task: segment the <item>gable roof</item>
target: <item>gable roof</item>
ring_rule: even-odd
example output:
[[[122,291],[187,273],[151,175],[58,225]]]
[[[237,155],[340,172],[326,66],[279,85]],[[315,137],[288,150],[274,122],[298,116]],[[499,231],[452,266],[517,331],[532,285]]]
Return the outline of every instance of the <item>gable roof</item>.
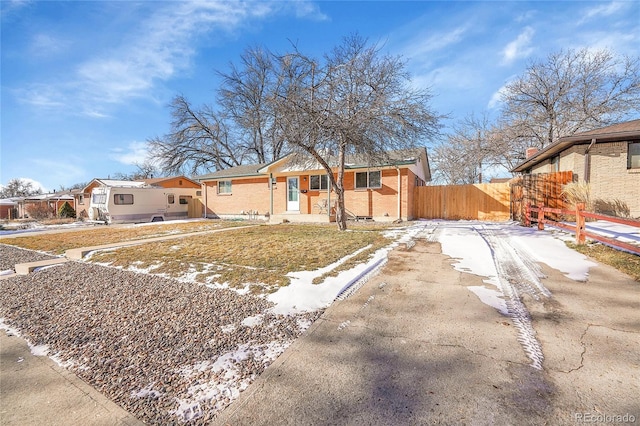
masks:
[[[256,176],[260,176],[264,173],[260,173],[259,170],[267,164],[265,163],[258,163],[260,164],[244,165],[237,166],[207,174],[194,177],[194,180],[200,182],[208,180],[213,180],[229,178],[247,177]]]
[[[345,169],[358,169],[393,166],[410,165],[420,163],[424,169],[425,176],[430,180],[430,170],[426,151],[425,147],[420,148],[390,151],[386,152],[384,156],[376,157],[360,154],[349,154],[345,156]],[[301,158],[295,154],[289,154],[266,165],[259,170],[259,172],[268,173],[270,169],[280,166],[290,171],[302,171],[321,170],[322,166],[314,159],[310,158]],[[326,160],[330,167],[337,167],[338,163],[338,156],[329,156]]]
[[[570,136],[563,137],[534,155],[526,159],[511,170],[513,172],[522,172],[538,164],[575,145],[591,143],[592,141],[599,142],[604,142],[627,141],[640,138],[640,119],[638,119],[609,126],[575,134]]]
[[[196,181],[201,182],[211,180],[264,176],[279,165],[291,171],[310,171],[323,169],[315,159],[305,159],[301,161],[293,152],[268,163],[263,163],[237,166],[207,174],[194,177]],[[387,151],[385,160],[375,159],[362,155],[347,155],[345,159],[345,169],[358,169],[374,167],[397,166],[419,164],[422,168],[427,181],[431,179],[430,169],[426,149],[423,147],[414,149]],[[331,155],[327,162],[333,167],[337,166],[337,157]]]

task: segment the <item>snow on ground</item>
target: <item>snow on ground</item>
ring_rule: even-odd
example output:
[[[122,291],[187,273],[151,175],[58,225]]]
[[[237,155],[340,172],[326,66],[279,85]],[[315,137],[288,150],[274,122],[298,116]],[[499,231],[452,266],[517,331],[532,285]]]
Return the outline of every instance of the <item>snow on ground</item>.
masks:
[[[473,221],[453,221],[431,220],[422,222],[425,227],[424,233],[430,240],[440,242],[444,254],[454,259],[452,265],[457,270],[481,276],[486,286],[472,286],[468,287],[482,302],[494,308],[504,315],[509,315],[509,307],[518,303],[518,290],[509,288],[509,281],[518,281],[518,285],[538,287],[531,295],[535,297],[549,295],[548,291],[539,279],[542,275],[536,262],[546,264],[552,268],[560,271],[569,278],[578,281],[586,281],[590,267],[597,266],[585,256],[567,247],[563,240],[567,239],[567,233],[554,230],[539,231],[535,228],[525,228],[513,222],[496,223]],[[514,257],[518,261],[516,277],[501,277],[505,272],[503,265],[514,261]]]
[[[491,250],[478,231],[483,227],[487,227],[509,236],[510,240],[535,260],[560,271],[569,278],[578,281],[587,280],[589,267],[597,266],[585,256],[567,247],[556,232],[539,231],[535,228],[522,227],[513,222],[499,223],[491,223],[472,221],[425,221],[438,229],[437,240],[442,244],[442,252],[457,260],[453,265],[456,270],[472,273],[486,278],[485,283],[496,285],[497,272],[494,264]]]
[[[385,236],[396,239],[393,243],[384,248],[377,250],[366,263],[362,263],[351,269],[340,273],[334,277],[328,277],[322,284],[313,284],[313,279],[333,270],[340,265],[370,247],[365,247],[349,255],[326,267],[313,271],[304,271],[289,273],[290,284],[269,295],[267,299],[276,305],[271,311],[276,314],[289,314],[312,311],[324,308],[330,305],[345,288],[346,283],[355,283],[368,274],[385,259],[390,251],[401,243],[407,243],[425,228],[421,222],[404,228],[388,231]]]
[[[599,220],[594,222],[587,222],[585,225],[587,230],[628,243],[640,245],[640,227],[635,227],[602,220]]]

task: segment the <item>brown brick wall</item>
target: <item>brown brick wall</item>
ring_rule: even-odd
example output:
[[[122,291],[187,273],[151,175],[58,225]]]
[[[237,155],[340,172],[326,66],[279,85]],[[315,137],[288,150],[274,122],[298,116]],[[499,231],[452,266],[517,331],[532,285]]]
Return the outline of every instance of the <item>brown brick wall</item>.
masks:
[[[619,200],[627,206],[631,217],[640,217],[640,169],[627,169],[627,162],[628,142],[615,142],[607,143],[601,142],[593,145],[590,151],[591,158],[590,175],[591,199],[596,200],[600,199],[609,202]],[[560,171],[573,171],[578,177],[579,182],[584,180],[584,153],[588,145],[574,145],[560,154]],[[532,173],[545,173],[550,171],[550,161],[546,160],[532,169]]]
[[[245,211],[257,211],[261,215],[270,211],[270,197],[267,177],[253,178],[232,179],[232,194],[217,194],[217,182],[207,182],[207,191],[206,195],[208,210],[208,214],[223,215],[238,215]],[[397,218],[398,213],[398,172],[394,169],[382,170],[382,188],[355,190],[355,172],[349,171],[345,172],[344,180],[345,194],[345,207],[354,215],[361,216]],[[300,214],[307,214],[320,213],[317,205],[321,199],[327,198],[327,190],[309,190],[309,174],[300,174]],[[401,169],[401,184],[402,188],[401,205],[401,215],[403,219],[411,218],[411,202],[406,194],[413,194],[413,189],[415,185],[415,176],[409,169]],[[274,214],[286,213],[287,199],[286,176],[280,176],[274,189],[273,198]],[[331,201],[337,200],[335,193],[331,192]]]

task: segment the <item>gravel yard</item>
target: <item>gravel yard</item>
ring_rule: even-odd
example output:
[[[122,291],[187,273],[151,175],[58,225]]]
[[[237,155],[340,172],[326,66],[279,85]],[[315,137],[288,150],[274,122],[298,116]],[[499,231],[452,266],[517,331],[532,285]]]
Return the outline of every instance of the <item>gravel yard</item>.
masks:
[[[0,281],[0,315],[5,325],[17,330],[35,347],[33,351],[46,352],[104,394],[143,421],[153,424],[171,424],[176,423],[203,424],[208,422],[254,379],[320,315],[321,311],[292,315],[275,315],[269,311],[271,304],[263,298],[147,274],[141,274],[97,265],[69,262],[25,276],[17,276]],[[2,262],[19,263],[42,255],[28,251],[0,246]]]
[[[13,271],[16,264],[34,262],[56,258],[53,256],[29,250],[22,249],[4,244],[0,244],[0,272],[5,271]]]

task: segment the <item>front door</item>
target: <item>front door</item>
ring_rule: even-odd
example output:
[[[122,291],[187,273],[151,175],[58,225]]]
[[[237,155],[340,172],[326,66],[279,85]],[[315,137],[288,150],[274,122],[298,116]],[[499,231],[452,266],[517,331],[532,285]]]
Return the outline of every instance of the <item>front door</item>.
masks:
[[[299,177],[287,177],[287,211],[300,211],[299,196]]]

